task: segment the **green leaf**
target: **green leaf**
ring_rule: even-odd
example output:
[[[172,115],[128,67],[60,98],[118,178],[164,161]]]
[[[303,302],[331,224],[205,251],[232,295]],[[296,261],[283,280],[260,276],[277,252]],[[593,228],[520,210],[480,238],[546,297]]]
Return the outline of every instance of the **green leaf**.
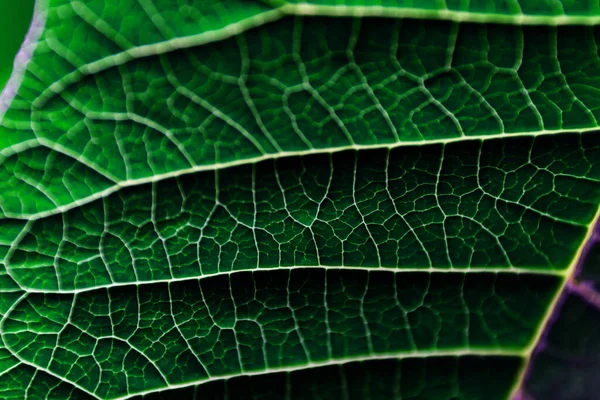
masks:
[[[466,2],[356,1],[340,2],[226,1],[38,1],[35,18],[11,79],[0,101],[0,249],[0,398],[184,398],[507,399],[521,388],[533,394],[548,393],[545,378],[523,382],[528,365],[534,349],[582,255],[597,218],[600,199],[600,62],[597,43],[600,8],[590,2]]]
[[[128,43],[116,48],[111,31],[89,26],[80,20],[75,26],[99,44],[96,52],[87,50],[88,42],[74,40],[69,24],[62,22],[45,31],[27,70],[19,92],[5,116],[0,184],[0,208],[5,216],[22,218],[51,214],[103,196],[120,188],[179,174],[294,155],[371,147],[393,147],[413,143],[441,142],[509,135],[535,135],[597,128],[600,109],[595,101],[600,73],[593,27],[550,28],[466,24],[402,19],[286,18],[201,47],[207,33],[178,32],[160,23],[165,37],[185,37],[149,44],[161,37],[121,39]],[[49,10],[49,15],[89,16],[102,14],[76,2],[72,6]],[[134,35],[124,29],[123,37]],[[141,27],[129,24],[137,33]],[[121,47],[132,51],[118,52]]]
[[[431,358],[361,362],[292,372],[242,377],[212,382],[199,386],[171,390],[133,398],[156,400],[183,398],[190,399],[209,399],[286,398],[295,399],[338,398],[341,393],[344,398],[357,400],[388,398],[391,392],[398,398],[428,398],[432,399],[451,398],[459,394],[462,399],[502,399],[506,394],[506,388],[514,377],[510,372],[516,369],[518,361],[514,358],[500,357],[491,358],[486,362],[480,358],[468,357],[455,358],[449,357],[439,361]]]

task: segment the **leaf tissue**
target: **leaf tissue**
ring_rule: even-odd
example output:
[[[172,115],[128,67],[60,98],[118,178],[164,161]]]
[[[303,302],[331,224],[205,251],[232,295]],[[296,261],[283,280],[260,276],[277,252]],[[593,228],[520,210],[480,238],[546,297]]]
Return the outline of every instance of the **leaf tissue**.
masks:
[[[14,71],[0,98],[0,398],[5,399],[530,399],[595,399],[600,353],[600,293],[600,234],[594,231],[600,203],[600,4],[590,0],[311,0],[38,0],[29,33],[16,59]]]

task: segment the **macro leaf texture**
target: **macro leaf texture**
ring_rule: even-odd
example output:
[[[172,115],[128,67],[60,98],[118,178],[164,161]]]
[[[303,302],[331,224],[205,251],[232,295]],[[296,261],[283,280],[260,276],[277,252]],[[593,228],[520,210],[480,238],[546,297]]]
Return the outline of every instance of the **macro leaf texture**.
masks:
[[[5,399],[532,399],[594,399],[600,355],[600,295],[595,290],[600,278],[600,233],[595,232],[600,196],[600,4],[586,0],[539,1],[325,0],[302,2],[278,0],[38,0],[29,33],[16,59],[14,71],[0,98],[0,398]]]

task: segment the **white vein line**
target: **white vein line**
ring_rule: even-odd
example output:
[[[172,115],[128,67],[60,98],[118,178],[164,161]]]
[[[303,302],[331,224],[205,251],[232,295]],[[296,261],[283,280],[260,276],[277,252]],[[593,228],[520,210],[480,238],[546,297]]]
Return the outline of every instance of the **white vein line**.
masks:
[[[286,271],[300,269],[311,269],[311,268],[328,270],[353,271],[381,272],[402,273],[425,273],[429,274],[436,273],[467,274],[491,274],[538,275],[563,277],[567,273],[563,270],[557,269],[548,269],[520,267],[492,267],[488,268],[484,267],[462,268],[458,267],[448,268],[442,268],[430,267],[420,268],[412,267],[408,268],[396,267],[371,267],[353,266],[345,265],[341,266],[333,265],[308,265],[304,266],[280,266],[275,269],[269,267],[238,270],[212,273],[199,276],[181,277],[176,278],[134,281],[130,282],[117,282],[110,284],[98,285],[93,287],[77,289],[66,289],[60,290],[25,288],[21,289],[31,293],[52,293],[73,294],[126,286],[137,286],[195,280],[202,280],[217,276],[224,276],[242,273],[252,273]],[[6,293],[10,291],[0,291],[0,293]]]
[[[595,25],[600,24],[600,15],[592,16],[575,16],[563,15],[555,16],[533,15],[505,15],[464,11],[440,10],[427,10],[420,8],[411,8],[372,6],[327,6],[304,3],[287,4],[228,25],[222,28],[180,38],[175,38],[156,43],[130,48],[118,53],[81,66],[75,71],[68,74],[62,79],[53,83],[40,97],[41,101],[52,93],[79,79],[83,75],[94,73],[116,65],[120,65],[133,59],[168,51],[195,46],[225,39],[234,35],[279,19],[286,15],[335,16],[370,17],[407,18],[434,18],[459,22],[492,22],[519,25],[564,25],[568,24],[589,25]],[[86,8],[82,2],[78,1],[72,3],[73,8],[79,8],[79,12]],[[19,74],[13,74],[12,81],[18,81],[22,79],[24,68],[21,68]],[[44,10],[44,5],[39,7]],[[45,22],[46,16],[42,15]]]
[[[269,153],[254,157],[250,157],[242,160],[236,160],[203,165],[198,165],[188,168],[136,179],[119,180],[116,184],[94,194],[57,207],[50,210],[34,213],[16,213],[4,211],[3,216],[10,218],[36,220],[71,210],[116,192],[124,188],[162,180],[203,171],[213,171],[243,165],[256,163],[267,160],[316,154],[332,154],[349,150],[392,149],[409,146],[423,146],[461,142],[469,140],[478,140],[483,141],[499,139],[526,137],[535,138],[539,136],[572,133],[580,133],[600,131],[599,127],[588,128],[545,130],[533,132],[505,133],[490,135],[478,135],[431,140],[416,140],[385,144],[362,145],[360,144],[346,145],[335,148],[310,149],[295,151],[288,151],[277,153]],[[4,208],[0,203],[0,209]]]
[[[0,334],[0,339],[3,343],[3,347],[10,352],[11,355],[18,359],[20,363],[30,366],[37,371],[41,371],[55,378],[60,381],[70,385],[76,388],[92,397],[101,400],[98,396],[83,387],[77,383],[69,380],[51,371],[50,369],[42,367],[24,359],[11,349],[11,347],[6,345],[4,341],[4,334]],[[4,315],[0,321],[0,332],[6,332],[4,328],[4,324],[8,318],[9,314],[13,312],[21,302],[26,300],[28,294],[24,293],[20,298],[16,300],[4,314]]]
[[[182,388],[203,384],[215,381],[226,380],[233,378],[245,376],[252,376],[299,371],[315,368],[329,366],[342,366],[347,363],[376,360],[401,360],[409,358],[428,358],[457,357],[473,355],[480,356],[522,357],[524,352],[517,350],[499,350],[482,348],[482,349],[441,350],[443,351],[434,350],[390,353],[373,354],[361,356],[340,358],[333,360],[321,362],[313,362],[301,365],[291,367],[273,368],[262,370],[217,376],[207,379],[171,385],[161,389],[153,389],[130,394],[122,397],[112,398],[115,400],[124,400],[134,396],[144,395],[173,389]]]
[[[531,340],[524,352],[524,362],[511,390],[511,400],[524,386],[525,381],[527,377],[526,375],[528,370],[535,350],[541,341],[551,319],[555,312],[561,298],[564,294],[569,280],[573,278],[585,249],[593,235],[595,229],[600,219],[600,208],[599,206],[593,220],[589,226],[585,237],[582,241],[567,270],[562,273],[563,278],[560,287],[558,288],[554,297],[549,304],[545,314],[541,319],[536,331],[532,336]]]

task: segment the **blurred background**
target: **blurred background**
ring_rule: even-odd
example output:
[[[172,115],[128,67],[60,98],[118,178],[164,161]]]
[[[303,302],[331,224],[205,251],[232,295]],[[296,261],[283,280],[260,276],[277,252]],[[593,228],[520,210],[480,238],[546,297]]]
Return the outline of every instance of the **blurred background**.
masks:
[[[15,57],[22,43],[27,32],[32,18],[35,0],[0,0],[0,90],[4,87],[9,78],[12,71],[13,63]]]

